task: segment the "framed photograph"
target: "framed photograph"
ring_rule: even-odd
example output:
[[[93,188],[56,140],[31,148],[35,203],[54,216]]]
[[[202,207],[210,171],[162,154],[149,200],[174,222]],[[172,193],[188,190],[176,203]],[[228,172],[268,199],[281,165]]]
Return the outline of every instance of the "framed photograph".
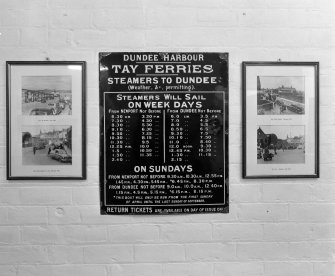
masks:
[[[85,61],[45,61],[6,61],[7,83],[7,180],[23,179],[86,179],[86,149],[85,86],[86,65]]]
[[[242,62],[243,102],[243,178],[319,178],[319,62]]]

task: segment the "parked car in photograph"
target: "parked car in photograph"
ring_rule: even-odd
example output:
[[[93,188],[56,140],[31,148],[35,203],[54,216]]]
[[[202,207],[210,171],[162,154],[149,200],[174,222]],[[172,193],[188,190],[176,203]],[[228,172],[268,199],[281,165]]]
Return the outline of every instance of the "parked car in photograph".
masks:
[[[44,142],[40,141],[38,143],[37,141],[34,145],[34,146],[36,150],[43,149],[47,146],[46,145]]]
[[[61,113],[62,110],[59,104],[60,103],[49,103],[48,105],[52,110],[53,115],[57,115],[57,114]]]
[[[292,104],[292,105],[287,106],[287,109],[295,113],[299,114],[303,114],[304,112],[302,108],[298,106]]]
[[[261,159],[262,157],[262,150],[259,146],[257,149],[257,159]]]
[[[263,155],[264,162],[265,161],[272,161],[272,159],[274,155],[273,153],[269,153],[271,152],[267,149],[265,149]]]
[[[68,154],[65,150],[61,149],[54,149],[56,150],[51,150],[48,154],[49,157],[58,161],[63,162],[72,162],[72,156]]]
[[[59,102],[59,105],[61,109],[65,109],[66,104],[65,100],[61,99]]]
[[[34,108],[36,109],[32,109],[29,114],[30,115],[43,115],[41,116],[48,115],[53,115],[53,110],[50,108]]]

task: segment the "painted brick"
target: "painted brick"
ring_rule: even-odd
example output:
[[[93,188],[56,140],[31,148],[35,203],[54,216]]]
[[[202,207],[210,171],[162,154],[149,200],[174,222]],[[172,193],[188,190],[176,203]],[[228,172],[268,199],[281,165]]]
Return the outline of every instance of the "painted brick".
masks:
[[[107,235],[107,228],[104,226],[99,226],[91,225],[85,226],[81,225],[75,226],[66,226],[61,228],[65,242],[71,244],[81,244],[100,243],[104,243],[108,240]]]
[[[288,218],[288,205],[286,204],[255,204],[251,203],[249,204],[239,204],[237,213],[240,220],[243,221],[280,221],[287,220]]]
[[[74,42],[74,43],[80,47],[98,47],[105,46],[111,43],[112,43],[111,38],[109,38],[109,36],[106,31],[94,30],[76,30],[73,32]],[[115,36],[113,36],[114,38],[115,40]]]
[[[91,27],[91,16],[90,11],[84,10],[56,10],[51,13],[50,19],[50,23],[52,28],[60,28],[81,29],[86,29]]]
[[[61,30],[55,29],[57,30],[49,30],[48,33],[48,45],[51,47],[67,47],[71,45],[72,43],[72,32],[67,30]]]
[[[20,38],[20,34],[18,29],[14,30],[16,29],[6,28],[0,27],[0,34],[1,32],[0,39],[0,46],[14,46],[14,45],[18,46],[19,44]]]
[[[103,9],[108,8],[128,8],[141,7],[140,3],[142,3],[138,0],[126,0],[122,1],[116,0],[98,0],[93,3],[89,0],[73,0],[69,1],[65,0],[54,0],[50,2],[51,8],[55,8],[78,9],[79,6],[82,9],[86,9],[99,8]]]
[[[231,184],[230,189],[230,200],[233,202],[248,203],[255,202],[260,202],[262,193],[261,192],[261,185],[245,184]],[[239,177],[241,172],[239,170]]]
[[[326,106],[322,106],[319,111],[320,113],[320,119],[322,119],[324,125],[332,125],[335,119],[335,112],[333,108],[333,107]]]
[[[14,224],[18,225],[25,224],[29,225],[30,224],[46,224],[48,219],[47,214],[47,209],[44,207],[27,206],[25,207],[10,207],[8,210],[8,223],[10,224]]]
[[[103,215],[105,216],[100,216],[100,210],[98,205],[93,205],[89,206],[81,206],[78,210],[80,214],[80,216],[82,220],[82,224],[92,225],[107,225],[114,224],[127,223],[132,222],[132,218],[128,216],[111,216]]]
[[[99,111],[98,107],[92,107],[90,111],[89,110],[88,115],[87,126],[90,127],[95,126],[95,122],[94,120],[98,118],[99,114],[98,109]],[[92,145],[96,146],[97,145],[92,143],[91,145],[94,146]],[[94,165],[97,163],[91,162],[89,163],[93,163]],[[95,151],[95,155],[98,156],[96,153]]]
[[[26,26],[27,27],[45,27],[47,24],[48,20],[47,13],[43,10],[18,10],[15,9],[11,10],[2,10],[0,13],[0,22],[1,26],[16,27]]]
[[[312,197],[313,201],[320,202],[334,202],[335,200],[335,188],[333,185],[323,184],[318,184],[313,187],[313,193]]]
[[[213,261],[234,260],[236,257],[236,245],[231,243],[207,243],[199,244],[193,243],[195,244],[186,245],[186,259],[189,261]]]
[[[258,276],[263,275],[263,267],[262,263],[258,262],[233,262],[229,263],[225,262],[224,263],[214,264],[214,276],[223,276],[221,275],[230,276],[242,276],[246,275],[251,276]]]
[[[36,9],[43,8],[47,6],[47,1],[45,0],[32,0],[26,1],[17,0],[9,1],[1,0],[0,2],[0,6],[4,9]]]
[[[0,141],[0,146],[5,146],[5,137],[6,133],[5,128],[4,126],[0,126],[0,139],[1,143]],[[1,102],[0,104],[1,106]]]
[[[172,45],[173,43],[173,38],[172,40],[173,35],[172,31],[166,29],[163,31],[159,29],[149,29],[151,30],[146,30],[145,35],[145,42],[147,47],[167,47]]]
[[[98,105],[99,103],[99,98],[95,96],[98,92],[96,87],[91,87],[87,89],[87,95],[86,93],[87,99],[87,100],[90,104],[91,105]],[[93,133],[89,132],[88,133],[89,136],[91,134],[92,135],[97,133]]]
[[[45,248],[38,246],[0,246],[0,265],[9,264],[44,264],[48,263],[47,253],[46,248]]]
[[[309,260],[324,261],[328,261],[332,260],[335,252],[335,243],[327,241],[328,242],[298,242],[290,243],[289,246],[289,255],[290,259],[295,260]]]
[[[95,7],[97,7],[98,4],[95,2],[96,3],[92,3],[92,1],[86,0],[81,1],[77,0],[73,1],[59,0],[54,0],[48,3],[52,9],[70,9],[70,10],[74,9],[78,9],[79,6],[82,9],[91,9]]]
[[[47,31],[43,28],[22,28],[21,31],[21,45],[27,47],[42,47],[46,45],[47,43]]]
[[[105,29],[107,30],[111,28],[132,29],[137,29],[144,28],[146,24],[144,15],[144,11],[137,9],[115,9],[111,10],[98,10],[93,12],[93,23],[96,28],[101,29]]]
[[[129,225],[116,225],[108,226],[109,241],[113,243],[132,243],[143,242],[147,243],[152,242],[157,242],[159,239],[159,228],[155,225],[131,224]]]
[[[73,246],[54,245],[56,246],[49,246],[47,250],[48,252],[48,257],[51,263],[54,264],[82,264],[84,261],[83,247]]]
[[[134,250],[135,262],[157,263],[162,262],[179,262],[185,260],[185,250],[184,246],[180,245],[174,245],[165,244],[161,245],[135,245]]]
[[[335,264],[332,262],[317,262],[313,264],[314,270],[314,276],[332,276],[335,270]]]
[[[48,220],[49,224],[74,224],[79,223],[81,222],[80,213],[79,209],[78,209],[74,207],[64,206],[60,206],[62,207],[49,207],[48,210]]]
[[[68,47],[64,48],[60,48],[56,47],[58,48],[52,49],[49,51],[47,56],[52,60],[70,60],[70,59],[89,62],[93,59],[93,54],[86,50],[78,49],[72,49]],[[87,75],[87,79],[89,77],[88,73]],[[88,80],[86,84],[89,84]]]
[[[4,147],[0,147],[0,155],[1,153],[0,158],[0,165],[3,166],[6,164],[6,156],[5,151],[6,153],[6,148]]]
[[[94,183],[94,185],[99,183],[99,170],[98,166],[94,165],[96,166],[87,166],[87,178],[89,183],[93,185]]]
[[[311,186],[304,184],[268,184],[263,185],[263,201],[268,202],[302,202],[311,201],[312,197],[313,190]]]
[[[3,117],[0,119],[0,124],[4,126],[5,124],[5,117],[6,119],[5,115],[6,113],[5,108],[0,108],[0,115],[1,113]]]
[[[240,164],[242,161],[242,156],[240,155],[234,154],[230,154],[229,157],[229,162],[232,164]],[[229,153],[234,153],[232,152],[236,153],[241,147],[240,145],[231,145],[229,149]]]
[[[234,145],[241,145],[242,137],[242,130],[241,126],[234,125],[230,125],[232,126],[229,126],[229,132],[232,137],[236,137],[236,141],[231,141],[231,144]],[[234,99],[239,102],[241,100],[237,98],[232,98],[229,100],[231,100],[230,102],[234,100]],[[235,106],[237,105],[236,103]]]
[[[0,207],[0,225],[8,224],[8,208],[4,207]]]
[[[20,242],[20,231],[19,227],[7,226],[2,226],[0,229],[0,245],[16,244]]]
[[[216,241],[259,241],[263,240],[263,226],[259,224],[239,223],[229,223],[225,224],[213,224],[213,240]]]
[[[4,92],[0,98],[0,106],[1,108],[5,108],[6,102],[6,96]],[[0,84],[4,89],[5,92],[5,85],[6,81],[5,78],[0,78]],[[4,77],[6,73],[5,72],[5,67],[4,67],[0,69],[1,75],[2,73]],[[3,139],[0,140],[3,142],[5,142],[5,140]]]
[[[185,8],[195,8],[193,7],[202,8],[206,8],[210,7],[213,8],[217,8],[222,6],[222,1],[218,0],[209,0],[204,3],[203,1],[199,0],[171,0],[170,3],[171,6]]]
[[[22,227],[21,231],[22,239],[22,243],[35,244],[72,244],[95,243],[101,243],[107,241],[107,228],[103,226],[95,226],[90,226],[30,226]]]
[[[83,205],[93,205],[98,204],[96,203],[100,201],[99,190],[98,184],[96,187],[77,187],[72,189],[73,202],[74,204]]]
[[[0,273],[1,271],[2,275],[11,276],[17,276],[16,271],[16,267],[14,266],[4,265],[0,265]]]
[[[160,228],[160,240],[164,242],[191,242],[212,241],[212,229],[211,225],[207,224],[181,224],[179,225],[162,225]]]
[[[322,143],[320,146],[320,162],[328,164],[330,164],[334,163],[335,159],[333,156],[328,154],[330,150],[331,151],[333,151],[335,149],[335,145],[334,147],[333,143]]]
[[[19,190],[16,188],[9,188],[5,187],[7,188],[0,188],[0,205],[9,205],[13,204],[14,205],[18,203],[19,201]]]
[[[72,198],[71,189],[63,187],[62,188],[48,187],[47,188],[41,187],[37,187],[33,188],[21,188],[19,191],[19,202],[23,205],[67,205],[71,204]]]
[[[92,264],[101,264],[106,263],[104,264],[119,263],[128,262],[128,263],[133,261],[133,250],[132,246],[124,245],[94,245],[84,247],[84,262]]]
[[[238,23],[238,19],[237,12],[233,10],[227,9],[206,9],[204,8],[199,11],[197,15],[198,23],[199,25],[208,27],[206,26],[218,27],[220,26],[225,28],[230,27],[236,27]]]
[[[97,275],[102,276],[107,276],[107,272],[106,267],[97,265],[61,265],[63,266],[55,265],[44,265],[42,266],[20,266],[18,269],[18,276],[43,276],[47,275],[56,276],[70,276],[74,275],[87,276]]]
[[[35,48],[19,48],[22,50],[18,51],[12,51],[12,47],[8,48],[3,48],[1,49],[0,54],[1,59],[6,60],[20,60],[24,61],[29,60],[45,60],[45,59],[48,55],[47,56],[47,52],[48,51]],[[4,116],[2,119],[6,119],[4,110],[0,109],[0,110]],[[2,121],[0,118],[0,125],[4,125],[5,120]],[[2,38],[0,38],[0,43],[1,45]],[[5,81],[3,78],[3,82]]]
[[[304,222],[320,222],[324,221],[329,222],[335,222],[335,218],[334,214],[335,212],[335,208],[334,204],[327,204],[321,203],[319,204],[291,204],[290,207],[289,213],[289,217],[291,221]]]
[[[110,274],[108,275],[119,276],[142,276],[153,275],[162,276],[162,268],[160,264],[118,264],[116,265],[112,265],[108,267]]]
[[[268,7],[270,7],[274,9],[280,8],[283,9],[299,9],[304,8],[304,9],[308,7],[311,8],[315,7],[315,2],[312,0],[308,0],[304,1],[304,3],[301,2],[293,3],[291,1],[287,0],[281,1],[281,3],[278,3],[278,2],[274,0],[271,0],[267,2]]]
[[[141,32],[134,30],[126,30],[119,33],[117,37],[118,39],[118,45],[119,47],[134,48],[143,48],[145,45],[145,32]]]
[[[313,275],[313,264],[306,262],[298,263],[300,262],[266,262],[264,266],[265,275],[272,276],[279,276],[283,275],[292,276],[298,276],[302,275],[311,276]]]
[[[87,165],[93,165],[97,164],[99,159],[99,155],[96,153],[99,152],[99,146],[95,143],[90,143],[89,145],[88,143],[87,158]],[[95,110],[95,108],[91,108],[94,110]]]
[[[212,264],[208,263],[194,263],[190,265],[186,263],[174,263],[172,264],[163,264],[163,276],[191,276],[189,275],[195,276],[212,275],[213,268]]]
[[[264,224],[264,240],[267,241],[307,241],[312,239],[313,231],[313,224],[297,223],[272,223],[270,224]]]
[[[311,225],[312,231],[312,239],[314,240],[325,241],[329,240],[331,241],[335,240],[335,224],[333,223],[326,223],[324,224],[320,223],[316,223],[318,224],[313,224]]]
[[[166,27],[170,28],[184,26],[182,27],[187,27],[192,26],[196,24],[197,14],[192,9],[186,10],[174,9],[176,8],[170,9],[165,8],[163,9],[148,9],[146,16],[147,16],[147,21],[148,27],[153,28],[162,28]]]
[[[44,225],[46,226],[27,226],[21,227],[21,231],[22,243],[27,244],[53,244],[60,243],[61,241],[61,233],[60,229],[52,226],[48,226]]]
[[[274,261],[283,260],[288,260],[288,254],[289,248],[288,243],[281,243],[261,242],[256,242],[252,243],[237,243],[237,258],[240,260],[249,260],[247,261],[256,260],[265,260],[270,261],[270,260]]]

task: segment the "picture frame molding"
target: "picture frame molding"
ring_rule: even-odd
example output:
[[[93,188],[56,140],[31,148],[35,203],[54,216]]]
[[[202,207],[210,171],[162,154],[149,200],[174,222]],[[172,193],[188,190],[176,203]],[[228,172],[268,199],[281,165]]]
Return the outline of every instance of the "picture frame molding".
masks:
[[[86,154],[86,61],[6,61],[6,177],[7,180],[86,180],[87,176],[86,161],[87,163]],[[11,134],[10,130],[11,124],[11,88],[10,84],[11,80],[11,66],[29,66],[27,65],[35,66],[33,65],[42,66],[62,66],[66,65],[71,66],[81,66],[81,133],[82,137],[81,154],[81,172],[82,172],[80,176],[13,176],[11,173]]]
[[[281,61],[243,61],[242,64],[242,178],[247,179],[258,179],[281,178],[320,178],[319,145],[319,62],[310,62],[296,61],[298,62],[288,61],[283,62]],[[246,88],[247,68],[249,66],[314,66],[314,75],[315,85],[314,89],[315,97],[315,126],[314,130],[315,140],[315,174],[305,175],[298,174],[296,175],[247,175],[247,131],[246,118],[247,114],[246,110],[247,104],[247,86]]]

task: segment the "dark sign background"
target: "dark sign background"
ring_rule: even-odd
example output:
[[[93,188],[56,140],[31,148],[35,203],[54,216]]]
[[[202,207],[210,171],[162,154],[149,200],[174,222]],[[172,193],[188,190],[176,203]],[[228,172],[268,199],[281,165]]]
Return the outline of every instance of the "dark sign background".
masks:
[[[228,174],[228,53],[124,53],[100,53],[100,182],[101,214],[151,214],[229,212]],[[165,104],[161,106],[154,106],[159,103]],[[162,166],[167,170],[162,172]]]

